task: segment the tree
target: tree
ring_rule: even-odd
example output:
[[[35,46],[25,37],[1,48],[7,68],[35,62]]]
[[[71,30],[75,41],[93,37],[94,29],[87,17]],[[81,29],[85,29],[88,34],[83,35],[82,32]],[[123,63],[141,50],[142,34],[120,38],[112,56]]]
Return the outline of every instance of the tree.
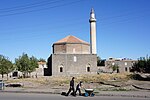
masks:
[[[18,59],[15,59],[15,63],[18,70],[19,72],[20,70],[23,74],[24,78],[28,75],[27,74],[29,66],[29,60],[28,55],[23,53],[21,57],[20,55]]]
[[[38,67],[38,59],[33,56],[30,58],[30,64],[29,62],[30,65],[28,73],[29,72],[30,73],[34,71],[36,67],[37,69]]]
[[[4,71],[4,56],[2,55],[0,55],[0,74],[2,75],[2,79],[3,79]]]
[[[7,59],[6,58],[5,65],[5,74],[7,74],[7,81],[8,79],[8,74],[14,70],[14,66],[13,66],[12,62]]]
[[[6,57],[2,55],[0,55],[0,73],[2,76],[3,79],[5,73],[6,75],[7,73],[7,81],[8,79],[8,75],[12,70],[13,72],[14,68],[12,62]]]
[[[28,57],[28,55],[24,53],[23,53],[21,57],[20,55],[18,59],[15,59],[15,63],[18,70],[19,72],[20,70],[23,74],[24,79],[25,78],[28,77],[29,74],[35,70],[36,67],[37,69],[38,65],[38,61],[34,56],[30,57]]]
[[[150,57],[146,56],[148,57],[139,57],[141,58],[137,61],[139,62],[136,62],[133,66],[131,70],[134,72],[146,73],[150,73]]]
[[[101,62],[101,59],[98,55],[97,57],[97,66],[99,66]]]
[[[105,66],[105,60],[102,60],[98,55],[97,57],[97,66]]]

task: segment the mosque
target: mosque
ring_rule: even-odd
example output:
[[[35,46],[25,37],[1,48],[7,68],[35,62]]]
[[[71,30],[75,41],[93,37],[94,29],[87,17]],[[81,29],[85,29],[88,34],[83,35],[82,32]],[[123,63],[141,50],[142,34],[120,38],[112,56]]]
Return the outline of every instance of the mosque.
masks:
[[[45,75],[54,76],[61,76],[59,75],[66,76],[76,75],[91,74],[96,74],[97,72],[97,60],[96,43],[96,20],[95,16],[94,9],[91,9],[89,22],[90,24],[90,43],[84,41],[74,36],[68,36],[62,39],[57,41],[58,42],[53,43],[52,48],[53,52],[48,59],[48,67],[49,68],[45,69]]]

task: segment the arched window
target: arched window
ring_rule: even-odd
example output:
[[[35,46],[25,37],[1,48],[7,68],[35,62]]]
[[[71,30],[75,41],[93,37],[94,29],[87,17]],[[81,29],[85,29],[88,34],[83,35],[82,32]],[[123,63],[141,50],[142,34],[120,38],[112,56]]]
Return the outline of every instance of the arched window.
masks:
[[[63,66],[62,63],[59,67],[59,72],[63,72]]]
[[[90,72],[90,67],[87,67],[87,72]]]
[[[63,72],[63,67],[60,67],[60,72]]]
[[[90,72],[91,70],[90,66],[91,68],[91,65],[89,63],[86,67],[86,72]]]
[[[74,62],[77,62],[77,57],[75,55],[73,58]]]

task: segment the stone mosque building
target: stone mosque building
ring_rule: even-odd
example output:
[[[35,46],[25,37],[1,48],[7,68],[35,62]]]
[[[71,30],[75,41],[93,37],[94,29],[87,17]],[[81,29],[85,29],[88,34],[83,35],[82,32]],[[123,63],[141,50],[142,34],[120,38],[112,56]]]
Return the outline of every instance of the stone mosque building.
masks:
[[[63,76],[77,75],[86,74],[96,74],[97,72],[97,62],[96,45],[96,20],[94,12],[94,9],[92,9],[90,15],[89,24],[90,22],[90,43],[84,41],[74,36],[68,36],[54,43],[52,47],[53,51],[53,52],[48,59],[48,68],[44,71],[46,72],[45,75],[56,76],[62,75]]]

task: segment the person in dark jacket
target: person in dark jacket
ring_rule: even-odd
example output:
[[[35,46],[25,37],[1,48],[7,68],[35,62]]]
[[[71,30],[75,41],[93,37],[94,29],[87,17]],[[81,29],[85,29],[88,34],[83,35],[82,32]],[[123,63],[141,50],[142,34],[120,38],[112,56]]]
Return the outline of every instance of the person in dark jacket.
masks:
[[[76,87],[75,95],[78,90],[79,92],[80,97],[82,94],[81,93],[82,81],[81,80],[77,86]]]
[[[72,77],[72,80],[70,82],[70,86],[69,90],[66,95],[67,97],[69,95],[72,90],[73,92],[73,96],[75,96],[75,92],[74,85],[74,79],[76,78]]]

